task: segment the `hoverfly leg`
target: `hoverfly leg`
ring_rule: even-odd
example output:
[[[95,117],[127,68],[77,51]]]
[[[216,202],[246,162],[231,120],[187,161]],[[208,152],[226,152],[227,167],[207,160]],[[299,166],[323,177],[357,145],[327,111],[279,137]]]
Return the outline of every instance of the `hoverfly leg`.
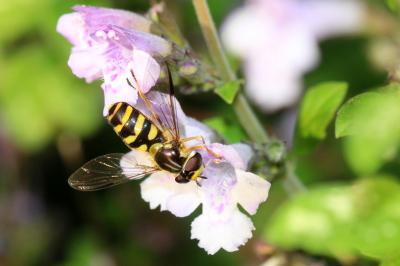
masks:
[[[180,140],[183,144],[183,142],[188,142],[193,140],[197,140],[202,142],[202,144],[200,145],[196,145],[189,148],[188,150],[191,151],[198,149],[204,149],[210,154],[217,158],[222,158],[222,156],[216,153],[207,147],[206,143],[203,136],[196,136],[192,137],[183,138]]]
[[[198,179],[195,181],[198,186],[201,187],[202,186]]]
[[[223,160],[216,158],[218,159],[213,159],[212,161],[216,164],[220,164],[222,161]]]

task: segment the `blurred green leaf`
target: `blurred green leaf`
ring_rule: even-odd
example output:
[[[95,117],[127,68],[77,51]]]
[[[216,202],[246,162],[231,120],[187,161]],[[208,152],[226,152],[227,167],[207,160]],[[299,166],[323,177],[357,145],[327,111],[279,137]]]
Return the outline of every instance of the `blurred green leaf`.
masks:
[[[398,255],[400,239],[400,184],[393,177],[379,176],[369,179],[363,180],[355,185],[352,190],[354,206],[357,210],[358,218],[356,225],[355,223],[353,233],[356,238],[356,245],[362,254],[379,259],[384,259],[391,258]]]
[[[101,109],[100,90],[92,88],[72,75],[67,65],[56,65],[45,51],[33,45],[20,50],[7,60],[7,67],[3,72],[4,76],[1,81],[0,100],[0,109],[8,134],[20,148],[26,151],[34,151],[40,149],[55,137],[62,131],[71,132],[80,136],[87,136],[96,130],[102,121]]]
[[[22,37],[25,34],[32,33],[33,29],[36,28],[40,20],[44,17],[46,17],[49,7],[51,1],[47,0],[36,1],[34,0],[16,0],[14,1],[2,1],[0,12],[0,27],[1,31],[0,38],[0,47],[6,43]]]
[[[234,121],[230,121],[229,119],[221,117],[215,117],[204,120],[203,122],[215,130],[229,143],[236,143],[242,141],[246,139],[246,135],[242,128],[236,123]]]
[[[344,147],[344,151],[346,159],[350,166],[356,173],[365,175],[374,173],[386,162],[392,159],[396,153],[400,139],[400,122],[399,86],[391,85],[372,92],[364,93],[354,97],[344,104],[338,113],[336,121],[336,137],[351,136],[346,139]]]
[[[360,254],[380,260],[385,260],[397,256],[400,240],[400,184],[395,178],[388,176],[375,176],[358,182],[352,185],[332,185],[312,188],[307,192],[293,198],[284,204],[274,215],[267,227],[265,233],[266,240],[281,247],[289,249],[301,249],[314,254],[326,255],[344,258],[351,256],[356,256]]]
[[[98,264],[101,260],[101,251],[99,246],[97,237],[90,233],[86,232],[81,232],[83,233],[77,235],[72,241],[68,251],[66,261],[61,265],[66,266],[73,266],[92,265],[96,265],[96,256]]]
[[[226,103],[231,104],[232,104],[239,90],[241,85],[244,82],[241,80],[236,80],[232,81],[229,81],[225,83],[219,87],[215,89],[215,93],[221,97]]]
[[[348,86],[345,82],[326,82],[311,88],[306,92],[301,104],[299,118],[299,128],[300,132],[303,137],[311,137],[319,139],[325,138],[326,134],[326,129],[333,117],[337,109],[342,102],[346,94]]]
[[[355,218],[354,210],[351,201],[351,197],[347,186],[332,185],[326,187],[316,188],[294,198],[282,206],[274,215],[265,233],[266,240],[281,247],[289,249],[296,249],[300,248],[316,254],[329,255],[340,257],[345,257],[355,255],[356,251],[351,240],[351,229],[349,226]]]
[[[387,0],[385,1],[387,6],[388,6],[391,11],[395,11],[394,12],[399,10],[400,6],[400,4],[398,0]]]
[[[398,258],[389,259],[385,260],[382,264],[379,265],[382,266],[400,266],[400,257],[396,257]]]

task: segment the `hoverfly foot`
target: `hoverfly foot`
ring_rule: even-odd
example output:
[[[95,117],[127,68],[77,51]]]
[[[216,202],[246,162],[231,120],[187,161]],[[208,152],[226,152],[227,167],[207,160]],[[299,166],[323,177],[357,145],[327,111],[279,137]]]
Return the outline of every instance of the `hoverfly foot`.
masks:
[[[223,161],[221,159],[217,158],[218,159],[214,159],[213,161],[215,164],[219,164]]]

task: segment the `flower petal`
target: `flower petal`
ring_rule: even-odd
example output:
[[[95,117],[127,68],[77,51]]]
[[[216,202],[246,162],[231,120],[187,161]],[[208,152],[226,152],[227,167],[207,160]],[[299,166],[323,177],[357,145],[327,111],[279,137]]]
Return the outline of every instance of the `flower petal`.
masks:
[[[266,201],[271,184],[269,182],[255,174],[236,169],[237,183],[234,187],[232,191],[232,196],[236,202],[238,202],[249,214],[253,215],[255,214],[260,203]]]
[[[308,24],[313,33],[319,38],[324,38],[335,35],[341,34],[354,33],[360,30],[363,24],[363,18],[365,15],[365,7],[361,1],[353,0],[326,0],[322,1],[318,0],[308,0],[304,1],[302,9],[303,13],[303,18]]]
[[[133,49],[133,57],[132,61],[128,64],[128,70],[134,74],[134,77],[129,76],[130,78],[130,83],[135,87],[139,86],[140,87],[135,89],[140,89],[143,93],[147,93],[156,83],[160,75],[160,67],[156,60],[147,53],[137,49]]]
[[[257,62],[253,59],[247,62],[245,72],[247,77],[246,92],[248,96],[266,112],[272,112],[291,105],[295,103],[300,96],[302,87],[301,76],[303,72],[297,70],[281,69],[277,68],[272,70],[273,66],[269,67],[264,60],[259,58]]]
[[[198,245],[203,248],[211,255],[216,253],[221,248],[230,252],[238,250],[238,247],[246,243],[248,239],[250,239],[252,235],[252,230],[255,229],[251,220],[247,216],[242,213],[235,207],[234,207],[227,211],[230,215],[214,215],[213,213],[206,210],[192,222],[191,229],[191,238],[200,240],[199,241]]]
[[[123,156],[120,163],[122,168],[128,169],[133,166],[137,165],[148,166],[152,167],[155,165],[154,161],[150,155],[149,154],[149,153],[136,150],[133,150]]]
[[[239,149],[244,149],[245,144],[241,144],[244,146],[239,146],[225,145],[218,143],[211,143],[213,144],[206,146],[215,153],[221,156],[227,161],[235,168],[244,169],[246,169],[248,161],[251,159],[251,154],[246,148],[246,152],[242,154],[237,152],[241,150]]]
[[[112,104],[116,103],[117,102],[125,102],[131,105],[135,105],[137,101],[138,97],[137,91],[127,85],[122,78],[118,78],[123,80],[119,82],[114,82],[113,85],[103,83],[102,86],[104,94],[104,101],[103,116],[107,116],[108,115],[108,111]],[[119,83],[121,85],[119,88],[115,85]]]
[[[56,30],[62,35],[72,44],[76,46],[82,45],[86,42],[84,42],[85,32],[85,24],[83,19],[81,15],[77,13],[69,13],[71,14],[66,14],[61,16],[58,21],[57,24]]]
[[[236,9],[228,16],[226,20],[223,24],[221,28],[221,37],[223,44],[228,48],[226,49],[230,51],[240,57],[244,57],[248,54],[250,50],[257,48],[257,44],[265,32],[264,24],[264,20],[261,20],[262,16],[258,16],[259,10],[256,9],[258,8],[251,5],[248,5],[241,8]]]
[[[184,126],[184,137],[190,137],[201,136],[203,137],[206,144],[209,144],[213,142],[218,141],[217,133],[206,125],[195,119],[190,117],[185,117],[184,119],[180,118]],[[198,141],[196,142],[188,142],[193,145],[197,144],[201,144],[202,143]]]
[[[187,216],[193,212],[200,204],[200,198],[197,185],[193,182],[190,182],[186,184],[179,184],[174,180],[174,176],[165,172],[160,172],[152,175],[141,183],[141,195],[144,200],[150,203],[151,210],[159,206],[161,211],[168,210],[176,216],[181,217]]]
[[[119,36],[120,40],[118,40],[121,44],[125,45],[129,45],[131,49],[136,48],[143,51],[148,53],[153,56],[161,57],[165,57],[171,54],[172,46],[170,42],[162,38],[155,35],[149,33],[132,30],[116,26],[110,26],[109,28],[120,34]]]
[[[87,26],[89,32],[92,33],[96,31],[100,28],[105,25],[114,25],[127,28],[132,29],[148,32],[150,29],[151,21],[147,19],[143,16],[128,11],[108,8],[102,8],[91,6],[87,6],[77,5],[73,9],[81,14]]]
[[[238,167],[241,168],[239,169],[246,170],[247,169],[250,161],[254,156],[254,152],[252,148],[249,145],[241,143],[237,143],[237,144],[230,145],[240,156],[243,162],[243,168]]]
[[[91,82],[101,77],[101,67],[103,63],[103,59],[100,55],[102,52],[102,46],[98,46],[95,50],[95,48],[83,49],[75,47],[73,48],[70,56],[68,61],[68,65],[71,69],[74,75],[80,78],[85,78],[86,82],[90,83]]]

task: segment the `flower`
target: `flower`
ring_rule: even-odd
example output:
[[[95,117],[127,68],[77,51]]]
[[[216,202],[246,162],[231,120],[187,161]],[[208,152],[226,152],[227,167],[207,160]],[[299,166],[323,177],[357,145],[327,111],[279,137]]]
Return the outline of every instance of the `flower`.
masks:
[[[227,49],[244,60],[244,73],[247,79],[246,88],[249,97],[265,111],[274,111],[289,106],[295,102],[301,94],[302,76],[316,66],[319,58],[318,41],[329,36],[355,32],[361,29],[364,8],[358,0],[251,0],[246,5],[235,10],[224,23],[221,30],[222,40]]]
[[[141,90],[145,93],[153,87],[160,74],[160,66],[153,57],[167,57],[171,52],[171,44],[164,39],[149,33],[151,22],[140,15],[127,11],[105,8],[101,8],[86,6],[74,6],[75,12],[61,16],[57,25],[57,31],[69,40],[73,47],[68,63],[74,74],[80,78],[84,78],[88,83],[103,77],[104,81],[102,85],[105,95],[104,116],[110,105],[121,100],[134,104],[137,100],[137,92],[131,88],[126,79],[131,76],[130,71],[134,72]],[[134,88],[137,83],[133,83]]]
[[[254,174],[246,171],[249,162],[253,154],[251,148],[245,144],[225,145],[211,142],[215,141],[215,134],[206,126],[192,118],[185,116],[177,102],[178,117],[181,127],[181,137],[204,136],[207,147],[211,153],[204,149],[197,150],[202,156],[205,167],[202,174],[208,178],[201,181],[201,187],[194,182],[179,184],[174,180],[175,176],[169,172],[161,171],[151,175],[141,183],[141,197],[150,204],[150,208],[155,210],[159,205],[161,211],[168,211],[178,217],[184,217],[189,215],[202,204],[202,214],[193,221],[191,227],[191,238],[199,240],[199,246],[205,249],[210,254],[214,254],[221,248],[231,252],[236,250],[252,236],[253,224],[250,218],[239,210],[238,205],[241,205],[246,212],[251,215],[255,214],[260,203],[266,201],[270,186],[269,182]],[[154,166],[153,158],[147,153],[134,150],[125,155],[121,162],[122,167],[127,166],[133,161],[143,165]],[[157,91],[149,94],[159,94]],[[214,154],[221,156],[217,159]]]

